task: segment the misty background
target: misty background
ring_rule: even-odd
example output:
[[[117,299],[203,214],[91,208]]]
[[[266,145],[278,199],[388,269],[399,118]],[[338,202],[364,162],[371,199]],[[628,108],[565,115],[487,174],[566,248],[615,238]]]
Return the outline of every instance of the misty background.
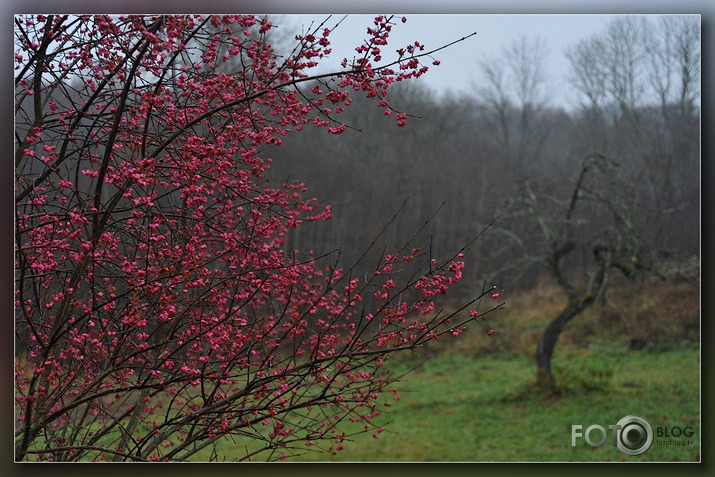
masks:
[[[525,244],[538,233],[533,224],[508,212],[510,205],[530,194],[549,196],[554,201],[567,201],[587,154],[602,154],[617,163],[620,177],[636,190],[622,201],[633,214],[638,235],[666,262],[681,263],[698,259],[700,248],[700,20],[698,15],[618,15],[589,18],[593,31],[579,36],[566,34],[556,46],[548,41],[551,22],[583,21],[583,17],[505,16],[499,22],[515,22],[510,34],[490,38],[477,27],[469,29],[441,28],[453,35],[445,43],[477,30],[477,36],[434,54],[435,59],[452,58],[417,80],[395,85],[389,97],[391,106],[410,115],[406,126],[399,129],[374,101],[355,96],[354,103],[339,118],[349,129],[339,137],[312,127],[285,139],[282,146],[263,153],[274,160],[268,180],[300,180],[321,203],[331,205],[335,217],[327,223],[306,224],[294,232],[293,247],[324,253],[339,250],[334,256],[344,267],[353,263],[376,237],[379,251],[398,248],[439,209],[417,237],[436,257],[457,250],[486,228],[493,224],[467,251],[464,287],[480,287],[487,278],[510,290],[534,286],[543,274],[537,262],[509,270],[504,265],[514,259],[515,249],[506,237],[517,237]],[[357,17],[364,23],[360,34],[346,36],[342,23],[331,37],[333,44],[355,44],[371,24],[370,17]],[[581,225],[595,235],[604,226],[597,213],[585,216]],[[437,83],[426,80],[444,66],[453,70],[457,61],[459,75],[441,77]],[[281,28],[274,41],[279,46],[300,32]],[[458,23],[492,21],[484,16],[453,17]],[[421,25],[441,23],[444,16],[420,16]],[[404,207],[385,235],[378,234],[404,202]],[[478,42],[501,43],[486,50],[473,47]],[[586,257],[570,261],[574,269],[585,266]],[[295,24],[306,24],[307,17],[288,17]],[[388,51],[405,45],[394,39]],[[424,42],[416,30],[407,35]],[[426,50],[441,46],[431,41]],[[342,60],[336,49],[334,62]],[[524,28],[531,22],[539,27]]]

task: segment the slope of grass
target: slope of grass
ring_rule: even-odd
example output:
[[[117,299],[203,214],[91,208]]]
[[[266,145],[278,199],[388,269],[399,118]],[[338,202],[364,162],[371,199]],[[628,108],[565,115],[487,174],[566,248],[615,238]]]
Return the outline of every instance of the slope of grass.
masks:
[[[562,368],[563,393],[559,399],[548,404],[530,391],[534,373],[531,361],[517,355],[498,355],[475,358],[442,355],[431,359],[400,386],[403,398],[389,410],[389,422],[378,440],[368,434],[356,436],[344,451],[334,456],[323,454],[306,454],[295,460],[330,461],[468,461],[472,462],[509,461],[698,461],[700,453],[699,351],[691,346],[681,346],[665,353],[627,351],[623,349],[599,350],[586,356],[586,364],[575,364],[573,355],[564,352],[556,361]],[[571,425],[580,424],[585,429],[594,423],[607,428],[627,415],[638,415],[647,418],[653,427],[693,427],[695,434],[690,445],[678,446],[659,444],[657,439],[645,454],[635,457],[625,455],[611,445],[610,434],[608,444],[594,449],[580,438],[575,448],[571,446]],[[595,372],[595,383],[581,372],[593,368],[610,369],[609,379]]]
[[[385,431],[375,440],[370,432],[352,437],[344,450],[334,455],[307,451],[289,460],[303,461],[406,462],[485,462],[700,461],[700,404],[699,289],[685,282],[649,282],[616,284],[609,293],[609,302],[590,308],[567,325],[557,345],[553,365],[561,397],[548,403],[533,392],[535,369],[533,358],[538,338],[548,322],[555,317],[564,305],[560,289],[545,284],[529,292],[507,297],[507,311],[490,314],[486,322],[497,331],[489,337],[477,326],[455,340],[445,338],[420,352],[421,366],[396,384],[402,398],[382,415]],[[611,445],[612,434],[604,447],[592,448],[581,438],[571,447],[571,426],[599,424],[606,429],[628,415],[641,415],[655,427],[692,427],[695,434],[680,445],[668,445],[658,438],[642,456],[627,456]],[[232,460],[242,455],[239,443],[226,441],[218,445],[220,460]],[[389,364],[398,375],[420,364],[416,359],[397,355]],[[360,431],[359,423],[346,431]],[[208,460],[209,454],[196,456],[200,460]],[[642,346],[633,347],[634,337]]]

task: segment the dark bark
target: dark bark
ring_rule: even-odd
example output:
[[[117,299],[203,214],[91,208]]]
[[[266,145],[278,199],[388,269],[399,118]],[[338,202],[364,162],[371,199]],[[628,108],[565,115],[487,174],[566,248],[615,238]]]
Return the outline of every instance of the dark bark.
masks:
[[[568,305],[561,311],[557,318],[550,322],[544,331],[538,343],[536,355],[537,369],[537,386],[539,390],[544,397],[551,397],[557,394],[557,389],[551,366],[551,362],[555,346],[560,335],[566,324],[593,303],[595,297],[591,294],[588,295],[582,299],[575,301],[569,301]]]

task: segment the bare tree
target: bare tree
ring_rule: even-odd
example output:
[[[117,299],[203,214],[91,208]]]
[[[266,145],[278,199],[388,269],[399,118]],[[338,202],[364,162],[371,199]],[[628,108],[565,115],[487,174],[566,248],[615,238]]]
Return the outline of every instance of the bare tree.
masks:
[[[597,150],[619,161],[632,180],[639,184],[639,202],[643,203],[642,214],[649,219],[644,221],[642,235],[648,236],[656,248],[679,248],[684,241],[693,242],[691,232],[684,233],[682,227],[665,226],[669,222],[693,224],[687,231],[698,229],[694,222],[697,218],[699,162],[699,26],[696,16],[663,16],[657,21],[643,17],[629,16],[615,18],[604,31],[582,41],[568,51],[567,56],[571,64],[571,83],[583,96],[582,108],[576,119],[579,127],[573,131],[578,137],[577,151],[582,154]]]
[[[532,174],[535,162],[537,162],[548,134],[544,129],[539,127],[538,119],[548,103],[546,65],[549,53],[548,47],[542,38],[522,37],[505,46],[499,56],[483,59],[480,63],[483,77],[482,83],[477,86],[477,93],[484,106],[483,118],[496,135],[503,160],[514,165],[521,175],[518,183],[522,184]]]
[[[644,80],[642,74],[645,57],[645,52],[643,36],[647,27],[645,18],[627,16],[617,18],[609,24],[605,34],[605,38],[607,65],[607,89],[610,95],[618,105],[624,115],[632,115],[637,106],[641,104],[645,90]]]
[[[601,133],[605,132],[602,122],[605,120],[609,126],[620,124],[624,134],[632,135],[630,143],[637,143],[639,132],[638,106],[643,105],[646,88],[646,82],[643,74],[645,67],[645,37],[647,30],[646,20],[642,17],[623,16],[616,18],[609,23],[606,30],[581,41],[567,51],[567,57],[571,64],[572,72],[569,79],[572,86],[586,98],[586,109],[590,110]],[[618,151],[611,150],[612,155]]]
[[[611,159],[599,154],[589,154],[583,160],[571,194],[535,193],[527,183],[525,196],[511,200],[502,217],[502,224],[520,223],[521,233],[515,233],[507,227],[494,229],[502,238],[505,244],[504,252],[516,258],[508,262],[497,273],[512,269],[525,269],[531,265],[536,264],[547,270],[549,274],[560,287],[566,298],[566,304],[560,313],[544,329],[536,350],[537,386],[545,397],[551,397],[557,393],[556,380],[551,367],[552,356],[559,337],[567,324],[590,306],[604,299],[611,277],[611,270],[619,271],[629,278],[634,277],[637,270],[654,270],[653,253],[645,247],[637,232],[636,223],[638,212],[633,202],[635,188],[619,170],[619,166]],[[579,257],[585,257],[585,261],[580,263]]]
[[[650,85],[660,101],[664,116],[669,105],[673,104],[678,105],[674,112],[680,115],[690,115],[699,102],[700,56],[700,31],[697,16],[665,16],[660,18],[656,28],[650,31],[647,39],[648,69]]]

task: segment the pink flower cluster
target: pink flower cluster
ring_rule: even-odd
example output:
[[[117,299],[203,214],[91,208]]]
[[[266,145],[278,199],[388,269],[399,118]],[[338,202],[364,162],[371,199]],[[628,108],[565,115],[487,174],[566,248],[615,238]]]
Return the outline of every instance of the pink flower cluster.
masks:
[[[442,265],[431,263],[417,279],[399,286],[395,266],[412,266],[418,251],[388,258],[369,284],[320,265],[313,253],[291,250],[288,232],[306,222],[329,220],[332,210],[307,197],[303,183],[269,184],[264,180],[271,161],[264,154],[282,144],[282,138],[312,123],[338,135],[346,129],[335,117],[351,104],[350,93],[359,91],[388,108],[387,89],[392,83],[418,77],[428,69],[418,62],[424,47],[416,41],[382,66],[393,17],[377,17],[357,58],[329,82],[309,72],[330,50],[330,29],[322,27],[300,37],[293,55],[279,56],[266,40],[273,26],[266,18],[251,16],[50,16],[18,17],[16,37],[17,128],[21,143],[16,155],[16,327],[24,357],[16,362],[16,397],[19,419],[26,427],[18,445],[22,458],[31,455],[44,459],[107,458],[141,455],[150,460],[170,460],[184,455],[193,440],[213,440],[239,430],[265,440],[269,448],[286,447],[295,438],[307,443],[330,438],[336,451],[344,446],[338,424],[348,414],[371,426],[391,375],[381,367],[389,350],[413,346],[444,331],[436,323],[407,317],[411,313],[426,315],[434,309],[434,299],[462,277],[462,255]],[[326,419],[289,422],[303,409],[314,405]],[[372,293],[377,303],[373,313],[363,313],[364,297]],[[395,298],[407,290],[417,297],[412,306]],[[404,126],[407,114],[394,114],[398,126]],[[315,85],[309,92],[299,88],[310,79]]]

